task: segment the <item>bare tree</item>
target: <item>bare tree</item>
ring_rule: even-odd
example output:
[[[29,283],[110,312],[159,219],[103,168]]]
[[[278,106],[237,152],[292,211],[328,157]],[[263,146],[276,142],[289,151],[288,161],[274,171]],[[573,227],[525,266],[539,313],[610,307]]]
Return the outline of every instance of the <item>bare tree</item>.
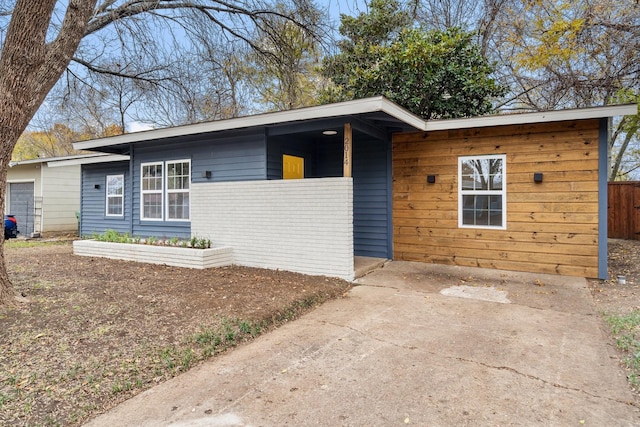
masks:
[[[116,0],[70,0],[63,2],[52,0],[17,0],[10,6],[0,5],[0,48],[0,97],[3,101],[0,107],[0,209],[4,211],[6,187],[6,173],[13,149],[18,139],[52,88],[67,68],[72,73],[81,68],[123,77],[132,77],[158,85],[165,76],[148,74],[130,75],[128,65],[144,63],[158,51],[165,40],[154,37],[156,28],[169,28],[175,37],[190,37],[201,28],[213,28],[231,40],[239,40],[259,52],[268,55],[251,37],[257,29],[269,32],[268,18],[277,15],[313,32],[313,23],[304,22],[305,13],[297,13],[314,6],[308,0],[293,0],[295,14],[287,16],[270,9],[269,4],[258,0],[228,2],[220,0],[140,0],[136,1]],[[14,291],[7,274],[2,248],[0,244],[0,305],[14,301]],[[118,68],[110,69],[106,64],[113,64],[113,57],[121,58]],[[159,69],[158,65],[149,63],[149,70]],[[69,67],[72,61],[78,67]]]
[[[490,50],[492,39],[498,29],[499,18],[507,12],[507,7],[514,0],[412,0],[409,5],[417,21],[426,27],[441,30],[457,27],[476,33],[477,37],[477,42],[481,47],[482,54],[487,57],[491,57]]]

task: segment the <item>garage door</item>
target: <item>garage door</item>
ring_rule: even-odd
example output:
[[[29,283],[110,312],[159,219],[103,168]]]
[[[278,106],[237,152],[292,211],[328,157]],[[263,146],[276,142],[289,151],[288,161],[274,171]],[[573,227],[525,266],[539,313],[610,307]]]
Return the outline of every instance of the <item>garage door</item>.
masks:
[[[7,213],[14,215],[18,223],[18,229],[20,233],[20,236],[30,236],[34,229],[34,183],[30,182],[31,183],[9,183],[9,201]]]

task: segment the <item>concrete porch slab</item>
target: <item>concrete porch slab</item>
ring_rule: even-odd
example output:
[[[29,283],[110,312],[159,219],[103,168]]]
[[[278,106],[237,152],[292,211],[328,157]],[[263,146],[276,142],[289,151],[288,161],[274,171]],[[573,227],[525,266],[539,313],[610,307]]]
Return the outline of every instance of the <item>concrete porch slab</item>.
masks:
[[[384,258],[369,257],[361,256],[354,256],[354,267],[355,279],[362,277],[382,267],[388,260]]]

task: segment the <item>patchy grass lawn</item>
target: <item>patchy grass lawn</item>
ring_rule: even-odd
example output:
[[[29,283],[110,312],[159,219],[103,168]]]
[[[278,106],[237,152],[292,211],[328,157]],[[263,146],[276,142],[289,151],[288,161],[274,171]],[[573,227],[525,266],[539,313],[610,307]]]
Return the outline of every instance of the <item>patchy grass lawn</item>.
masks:
[[[640,405],[640,241],[611,239],[609,243],[609,279],[604,281],[590,280],[590,286],[595,304],[603,316],[612,333],[612,338],[620,352],[621,358],[621,364],[635,393],[637,401]],[[617,275],[625,276],[624,283],[619,283]]]
[[[122,261],[73,256],[70,242],[37,244],[12,241],[5,244],[5,255],[10,276],[18,291],[26,295],[30,302],[18,307],[0,309],[0,425],[77,425],[140,392],[180,373],[200,362],[245,342],[300,315],[325,300],[342,296],[350,287],[349,282],[322,277],[314,277],[280,271],[234,267],[205,270],[195,270]]]

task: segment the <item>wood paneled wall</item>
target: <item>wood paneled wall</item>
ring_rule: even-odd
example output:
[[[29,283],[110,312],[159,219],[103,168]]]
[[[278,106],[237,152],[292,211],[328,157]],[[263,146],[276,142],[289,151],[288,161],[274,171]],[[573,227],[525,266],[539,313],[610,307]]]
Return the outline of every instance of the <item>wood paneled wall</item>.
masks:
[[[610,182],[608,185],[608,237],[613,238],[630,239],[640,240],[640,181],[630,181],[628,182]]]
[[[399,134],[393,138],[393,211],[394,259],[588,277],[598,277],[598,156],[599,120],[581,120],[569,122]],[[458,228],[458,156],[506,154],[507,210],[507,230]],[[533,172],[544,173],[543,183],[534,183]],[[427,184],[427,175],[437,175],[435,184]]]

